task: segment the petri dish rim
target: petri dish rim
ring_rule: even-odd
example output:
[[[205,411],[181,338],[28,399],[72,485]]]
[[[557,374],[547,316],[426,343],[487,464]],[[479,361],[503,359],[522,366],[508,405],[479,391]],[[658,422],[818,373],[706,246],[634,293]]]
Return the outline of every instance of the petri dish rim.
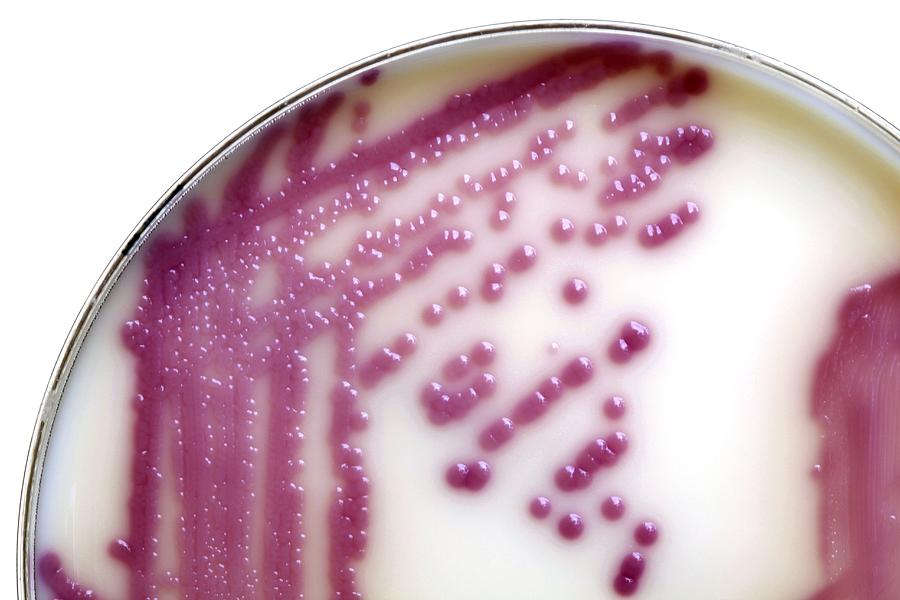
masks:
[[[900,130],[875,112],[845,93],[801,70],[765,55],[718,39],[674,29],[636,23],[598,20],[534,20],[503,23],[459,30],[427,37],[380,52],[339,69],[298,89],[253,117],[217,144],[176,180],[154,204],[128,236],[105,268],[78,314],[58,356],[40,406],[27,457],[20,500],[16,545],[17,596],[19,600],[35,599],[34,552],[36,517],[41,476],[54,420],[59,408],[66,382],[85,338],[106,297],[143,243],[172,208],[211,171],[232,153],[267,127],[329,87],[359,74],[367,69],[418,53],[457,43],[512,34],[583,32],[626,34],[678,43],[730,59],[774,76],[823,100],[888,147],[900,153]]]

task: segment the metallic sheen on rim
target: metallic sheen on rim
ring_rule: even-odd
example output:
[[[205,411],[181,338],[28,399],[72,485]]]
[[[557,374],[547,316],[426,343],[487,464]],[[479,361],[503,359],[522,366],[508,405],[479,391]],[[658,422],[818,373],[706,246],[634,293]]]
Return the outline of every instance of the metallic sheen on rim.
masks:
[[[34,565],[35,529],[39,487],[51,430],[69,374],[90,326],[117,280],[143,243],[166,215],[203,177],[240,146],[280,118],[331,85],[354,76],[371,67],[399,58],[450,44],[513,33],[582,31],[632,34],[678,42],[749,63],[763,70],[786,79],[843,110],[889,146],[900,150],[900,129],[846,94],[800,70],[766,56],[720,40],[672,29],[625,22],[580,20],[542,20],[498,24],[446,33],[399,46],[356,62],[306,85],[258,114],[221,141],[179,178],[152,207],[130,234],[106,267],[79,313],[58,357],[44,395],[29,450],[20,502],[17,544],[17,587],[19,600],[33,600],[36,596]]]

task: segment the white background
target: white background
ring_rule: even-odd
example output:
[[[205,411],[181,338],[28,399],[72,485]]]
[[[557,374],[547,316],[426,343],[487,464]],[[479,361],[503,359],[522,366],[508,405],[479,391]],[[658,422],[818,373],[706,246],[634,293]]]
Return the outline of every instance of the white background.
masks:
[[[898,53],[896,14],[885,14],[890,1],[793,3],[788,0],[744,2],[665,0],[571,1],[503,3],[486,0],[439,2],[370,1],[351,8],[351,0],[245,3],[236,7],[215,3],[156,2],[124,3],[74,2],[56,5],[9,1],[0,11],[0,224],[0,283],[0,378],[4,387],[0,439],[0,596],[12,597],[17,507],[27,448],[43,390],[68,329],[98,275],[126,235],[171,182],[225,135],[274,101],[318,76],[387,47],[454,29],[509,20],[544,18],[587,18],[632,21],[677,28],[727,40],[788,62],[847,92],[894,123],[900,123],[900,84],[895,76]]]

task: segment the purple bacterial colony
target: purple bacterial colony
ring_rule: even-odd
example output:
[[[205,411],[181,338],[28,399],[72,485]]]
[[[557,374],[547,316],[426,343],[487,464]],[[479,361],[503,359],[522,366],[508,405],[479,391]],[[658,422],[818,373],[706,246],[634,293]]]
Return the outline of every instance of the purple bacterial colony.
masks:
[[[227,182],[214,215],[197,199],[186,204],[181,233],[156,232],[139,257],[144,281],[131,318],[122,328],[122,338],[136,365],[126,525],[108,551],[128,572],[127,598],[138,600],[173,591],[189,598],[301,598],[308,578],[327,578],[333,600],[364,599],[356,565],[366,557],[371,495],[379,493],[360,440],[370,419],[361,399],[401,370],[420,345],[417,336],[438,335],[449,314],[503,304],[517,281],[542,261],[541,239],[552,245],[580,245],[597,252],[627,235],[648,253],[662,252],[702,225],[698,204],[688,201],[633,230],[617,210],[661,187],[668,170],[686,168],[715,149],[713,130],[690,122],[653,133],[642,128],[642,119],[659,106],[677,107],[705,94],[715,83],[702,67],[680,68],[670,54],[618,41],[573,47],[447,99],[429,114],[411,115],[405,126],[364,142],[324,165],[314,160],[347,97],[343,91],[327,92],[262,131]],[[855,291],[842,310],[839,331],[819,368],[813,409],[825,432],[821,464],[823,557],[837,575],[815,600],[846,598],[848,589],[870,590],[866,598],[900,597],[893,557],[900,556],[900,537],[886,534],[881,493],[900,482],[900,442],[892,429],[879,429],[878,421],[900,415],[900,276]],[[476,407],[494,416],[467,433],[478,452],[419,477],[441,478],[448,494],[490,494],[495,453],[513,451],[522,431],[543,426],[550,411],[564,410],[573,393],[613,369],[629,369],[656,342],[654,319],[621,314],[611,326],[612,336],[529,366],[528,393],[495,407],[504,385],[491,371],[506,347],[503,339],[472,339],[423,376],[417,406],[429,427],[442,428],[465,421]],[[628,155],[584,171],[555,161],[555,152],[575,134],[574,118],[538,131],[518,156],[502,156],[482,174],[461,174],[458,195],[437,193],[424,211],[379,230],[361,227],[339,260],[314,262],[299,251],[336,224],[380,210],[379,192],[398,186],[436,162],[487,141],[492,133],[524,126],[535,108],[551,108],[628,73],[648,70],[658,82],[596,117],[600,134],[635,127]],[[558,507],[575,494],[587,494],[630,454],[630,410],[641,401],[628,395],[629,413],[622,396],[594,397],[597,429],[553,472],[539,474],[546,487],[517,507],[570,544],[603,531],[621,519],[626,531],[609,542],[623,545],[620,565],[604,565],[608,587],[624,597],[635,594],[652,571],[653,554],[671,530],[633,515],[629,498],[598,491],[589,515]],[[560,189],[596,189],[597,219],[583,222],[559,215],[510,251],[489,257],[472,253],[476,229],[451,218],[467,202],[490,206],[488,230],[500,235],[517,216],[518,200],[505,186],[530,169],[544,169]],[[335,481],[327,511],[328,574],[306,572],[305,552],[308,527],[303,474],[304,420],[309,403],[327,401],[329,461]],[[418,332],[395,331],[375,352],[361,356],[357,343],[368,313],[389,297],[415,285],[439,263],[452,256],[467,256],[474,281],[443,279],[425,304],[410,307]],[[101,597],[91,582],[74,580],[63,557],[49,551],[38,557],[38,578],[61,600]],[[161,475],[177,482],[177,574],[164,572],[160,565]],[[567,279],[542,282],[573,312],[590,308],[608,283],[572,271]],[[310,345],[327,335],[336,346],[327,398],[311,398]],[[286,143],[288,178],[276,193],[263,192],[262,172]],[[262,266],[278,274],[272,299],[260,305],[249,300]],[[359,134],[370,129],[374,105],[362,100],[349,107],[350,127]],[[262,437],[251,426],[260,416],[253,388],[262,381],[269,399]],[[380,86],[379,69],[360,74],[355,86]],[[828,547],[846,548],[846,563],[831,564]],[[854,493],[868,481],[878,482],[869,495]],[[898,458],[887,466],[879,462],[884,454]],[[325,193],[333,202],[313,203]]]

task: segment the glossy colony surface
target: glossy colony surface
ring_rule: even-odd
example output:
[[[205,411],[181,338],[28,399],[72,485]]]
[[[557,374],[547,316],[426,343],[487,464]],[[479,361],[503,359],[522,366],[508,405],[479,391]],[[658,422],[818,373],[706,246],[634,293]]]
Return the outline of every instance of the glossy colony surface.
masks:
[[[273,120],[204,177],[164,219],[116,283],[75,362],[55,423],[41,483],[34,557],[38,598],[356,599],[377,600],[576,600],[633,596],[650,599],[897,599],[900,595],[900,165],[896,149],[808,92],[752,66],[690,46],[652,37],[582,31],[511,34],[433,48],[360,72]]]

